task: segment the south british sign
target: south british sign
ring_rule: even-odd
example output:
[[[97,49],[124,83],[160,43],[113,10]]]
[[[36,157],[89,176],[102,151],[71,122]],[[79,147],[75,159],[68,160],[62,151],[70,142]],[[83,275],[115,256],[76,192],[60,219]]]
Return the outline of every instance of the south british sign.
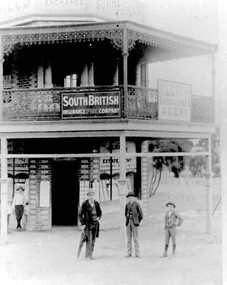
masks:
[[[86,92],[62,93],[61,102],[61,115],[62,119],[91,118],[116,117],[120,117],[120,91],[113,91],[111,92]]]

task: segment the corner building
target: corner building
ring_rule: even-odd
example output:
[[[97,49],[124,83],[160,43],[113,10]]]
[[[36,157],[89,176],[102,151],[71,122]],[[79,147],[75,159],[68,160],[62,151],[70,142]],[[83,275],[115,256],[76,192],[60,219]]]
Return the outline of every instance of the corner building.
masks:
[[[8,199],[12,199],[18,184],[23,184],[29,205],[26,207],[24,225],[27,230],[49,230],[56,225],[78,225],[78,207],[85,198],[87,189],[93,187],[104,211],[105,222],[108,227],[108,214],[117,213],[127,191],[133,191],[141,201],[145,218],[148,218],[149,167],[148,162],[152,155],[149,151],[149,142],[156,138],[204,138],[210,143],[210,137],[214,130],[214,54],[217,49],[214,45],[169,33],[144,25],[145,7],[137,1],[125,1],[116,6],[116,1],[39,1],[24,1],[20,6],[13,0],[10,7],[4,0],[1,8],[2,18],[0,29],[0,101],[1,177],[1,191],[2,203]],[[162,77],[155,79],[156,65],[161,65],[165,70],[165,63],[200,57],[208,60],[210,68],[207,72],[207,80],[211,82],[210,95],[193,94],[193,85],[189,82],[170,81]],[[207,159],[207,177],[210,173],[210,145],[208,151],[204,153]],[[208,202],[208,218],[210,214],[210,206]],[[210,196],[208,188],[208,201]]]

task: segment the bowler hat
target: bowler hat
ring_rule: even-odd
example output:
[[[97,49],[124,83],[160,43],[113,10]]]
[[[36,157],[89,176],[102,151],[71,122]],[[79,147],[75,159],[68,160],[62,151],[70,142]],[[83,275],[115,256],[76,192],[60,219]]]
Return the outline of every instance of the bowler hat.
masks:
[[[126,195],[127,198],[131,196],[135,197],[134,193],[132,192],[128,192],[127,197]]]
[[[24,191],[24,187],[23,186],[19,186],[17,189],[17,191],[21,189],[23,191]]]
[[[91,189],[90,188],[87,192],[87,195],[96,193]]]
[[[175,208],[176,208],[175,204],[172,202],[168,202],[166,205],[167,208],[169,204],[170,205],[171,205]]]

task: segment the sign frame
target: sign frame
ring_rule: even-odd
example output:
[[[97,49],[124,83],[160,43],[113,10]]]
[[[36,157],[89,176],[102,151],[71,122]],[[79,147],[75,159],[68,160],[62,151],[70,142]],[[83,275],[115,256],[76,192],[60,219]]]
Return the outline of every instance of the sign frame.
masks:
[[[158,120],[160,121],[164,121],[181,122],[186,122],[190,123],[192,120],[192,84],[188,83],[174,81],[162,79],[157,79],[157,83],[158,99]],[[189,99],[190,103],[190,107],[186,107],[189,109],[189,118],[187,119],[176,119],[176,117],[173,117],[173,119],[167,118],[165,118],[165,119],[160,116],[160,99],[161,101],[160,92],[160,87],[159,87],[161,82],[165,82],[166,83],[184,86],[187,86],[190,90],[190,94]]]
[[[61,119],[64,120],[74,120],[89,119],[93,119],[112,118],[120,118],[122,110],[121,109],[121,92],[120,90],[117,90],[113,91],[89,91],[81,92],[83,91],[75,92],[62,92],[61,95]],[[69,116],[64,116],[63,111],[64,111],[63,104],[64,96],[75,96],[81,97],[83,94],[84,98],[86,96],[94,95],[98,95],[101,94],[106,94],[106,96],[117,95],[118,97],[118,104],[117,108],[119,109],[118,113],[113,115],[108,114],[104,115],[93,115],[89,114],[80,116],[73,115]],[[100,108],[105,108],[104,106],[100,106]],[[96,109],[94,108],[90,108],[90,110],[92,109]],[[107,109],[109,108],[107,107],[106,107]],[[89,110],[88,107],[87,110]]]

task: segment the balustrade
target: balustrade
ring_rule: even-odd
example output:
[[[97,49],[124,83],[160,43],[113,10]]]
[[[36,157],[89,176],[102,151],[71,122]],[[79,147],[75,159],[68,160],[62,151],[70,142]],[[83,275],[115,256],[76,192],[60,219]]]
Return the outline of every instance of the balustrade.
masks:
[[[123,86],[93,86],[88,87],[67,88],[31,89],[3,90],[3,120],[7,121],[14,120],[61,120],[61,93],[89,93],[95,92],[96,96],[100,93],[119,91],[120,97],[121,117],[135,119],[158,120],[158,90],[144,87],[129,86],[127,97],[124,95]],[[214,123],[214,110],[212,98],[201,96],[192,96],[192,105],[191,122],[207,123]],[[119,115],[115,117],[119,119]]]

